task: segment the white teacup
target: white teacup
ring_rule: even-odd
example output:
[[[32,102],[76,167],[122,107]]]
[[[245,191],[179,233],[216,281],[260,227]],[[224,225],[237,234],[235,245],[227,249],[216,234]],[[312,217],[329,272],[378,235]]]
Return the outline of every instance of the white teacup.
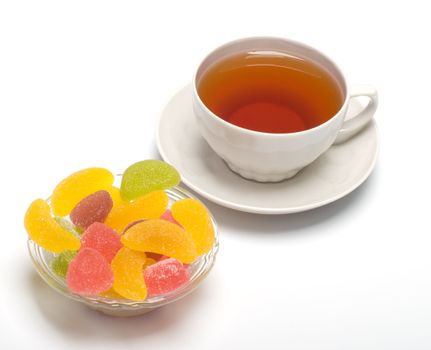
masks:
[[[275,182],[292,177],[322,154],[333,144],[344,142],[363,129],[372,118],[377,106],[377,91],[372,86],[355,86],[348,89],[343,75],[338,67],[327,57],[315,49],[303,44],[285,39],[269,37],[253,37],[238,40],[228,43],[212,51],[200,64],[193,80],[193,107],[201,134],[215,152],[226,162],[230,169],[246,178],[262,182]],[[306,58],[318,63],[327,69],[342,89],[344,101],[337,113],[325,122],[313,128],[298,132],[281,134],[260,132],[239,127],[220,118],[207,108],[199,96],[197,88],[200,80],[209,66],[229,55],[250,50],[258,50],[279,51]],[[369,102],[363,110],[355,116],[345,121],[345,117],[350,99],[361,96],[369,97]]]

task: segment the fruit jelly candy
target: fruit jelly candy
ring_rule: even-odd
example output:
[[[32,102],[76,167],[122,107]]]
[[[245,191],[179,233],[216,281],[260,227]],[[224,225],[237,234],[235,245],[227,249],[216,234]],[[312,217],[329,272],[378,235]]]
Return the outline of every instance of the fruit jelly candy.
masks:
[[[128,225],[133,222],[142,219],[146,219],[159,218],[163,213],[165,211],[169,201],[167,194],[163,191],[156,191],[150,193],[130,202],[124,202],[118,206],[114,206],[105,221],[106,224],[119,232],[123,232]]]
[[[77,252],[75,251],[66,250],[62,252],[52,260],[51,265],[52,270],[59,276],[64,278],[66,275],[68,268],[69,264],[74,257],[76,256]]]
[[[54,216],[55,221],[62,227],[77,237],[81,235],[83,232],[84,231],[77,227],[75,225],[65,218],[56,216],[55,218]]]
[[[70,290],[78,294],[91,295],[95,295],[107,291],[112,287],[114,279],[113,273],[110,265],[103,255],[94,249],[88,248],[82,248],[70,263],[66,276],[66,281]]]
[[[113,206],[113,202],[109,193],[104,190],[100,190],[86,197],[79,202],[74,208],[70,214],[70,219],[77,227],[81,229],[85,229],[89,226],[95,222],[104,222],[109,213]]]
[[[123,246],[121,242],[119,234],[114,230],[109,227],[103,223],[95,222],[86,229],[81,239],[81,248],[91,248],[96,250],[104,256],[108,262],[112,262],[111,261],[117,253]]]
[[[114,178],[113,174],[109,170],[102,168],[87,168],[72,174],[59,183],[54,190],[51,196],[51,204],[54,214],[58,216],[64,216],[68,215],[78,202],[89,195],[99,190],[110,188],[113,184]]]
[[[128,248],[144,252],[151,252],[172,257],[184,263],[191,263],[197,258],[197,254],[195,245],[189,233],[180,227],[167,221],[159,219],[151,219],[136,224],[126,231],[121,238],[122,243]]]
[[[190,233],[195,243],[198,255],[204,254],[210,251],[214,244],[215,238],[215,234],[213,224],[210,216],[206,208],[202,203],[195,199],[190,198],[177,201],[172,205],[171,211],[174,218],[186,231]]]
[[[117,187],[113,186],[110,187],[105,189],[110,195],[114,206],[119,204],[123,202],[120,191],[121,190]]]
[[[151,258],[149,258],[148,255],[144,265],[143,269],[147,268],[147,267],[152,265],[158,262],[155,259]]]
[[[144,277],[148,292],[148,296],[154,296],[164,294],[173,291],[189,281],[189,276],[186,268],[176,259],[172,258],[160,261],[148,267],[144,271]]]
[[[127,299],[138,301],[146,299],[147,291],[142,271],[146,261],[146,257],[145,253],[136,251],[124,247],[118,251],[118,252],[112,261],[111,266],[114,276],[113,290],[117,293]]]
[[[129,166],[124,173],[122,177],[121,187],[120,187],[122,198],[126,200],[130,200],[135,199],[145,194],[158,190],[164,190],[178,185],[180,181],[180,175],[174,167],[160,160],[144,160]]]
[[[121,295],[116,292],[115,291],[111,286],[111,289],[108,290],[99,294],[101,296],[106,297],[104,298],[115,299],[124,299]]]
[[[62,227],[51,215],[50,207],[46,201],[42,199],[37,199],[31,203],[25,215],[24,224],[30,238],[40,246],[47,250],[55,253],[59,253],[64,250],[78,250],[80,247],[80,241],[70,232]]]
[[[141,219],[141,220],[134,221],[130,223],[124,228],[123,233],[124,235],[124,231],[125,232],[130,228],[136,224],[140,222],[145,221],[145,219]]]
[[[166,220],[178,225],[181,226],[174,218],[172,215],[172,214],[171,210],[167,209],[161,216],[160,219]]]

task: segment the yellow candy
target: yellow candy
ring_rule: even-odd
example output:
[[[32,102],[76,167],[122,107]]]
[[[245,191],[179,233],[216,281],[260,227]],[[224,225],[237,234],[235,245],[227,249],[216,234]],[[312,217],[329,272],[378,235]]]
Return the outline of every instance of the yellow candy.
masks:
[[[143,267],[146,261],[146,253],[134,251],[123,246],[118,252],[112,261],[111,266],[114,276],[114,281],[113,288],[116,293],[127,299],[139,301],[145,299],[147,295],[147,290],[144,279],[143,272]]]
[[[171,257],[188,264],[192,263],[197,257],[196,247],[190,234],[177,225],[165,220],[157,219],[153,219],[137,223],[125,232],[121,239],[122,243],[127,247],[134,250],[157,253]]]
[[[58,216],[65,216],[69,214],[76,205],[79,202],[84,198],[93,193],[100,190],[105,190],[112,187],[114,176],[109,170],[102,168],[89,168],[77,172],[69,176],[60,182],[56,187],[51,197],[51,204],[54,214]]]
[[[38,199],[32,202],[26,213],[24,223],[29,236],[32,240],[45,249],[58,254],[64,250],[78,250],[80,247],[80,241],[71,233],[62,227],[51,215],[50,207],[47,202],[41,199]]]
[[[113,288],[112,288],[107,291],[101,293],[98,295],[105,297],[105,298],[114,299],[123,299],[123,296],[122,296],[116,292]]]
[[[110,187],[105,189],[110,195],[113,202],[113,205],[114,207],[120,205],[123,201],[121,197],[120,189],[114,186],[112,186]]]
[[[173,217],[192,237],[195,243],[198,255],[204,254],[210,251],[214,244],[215,234],[213,224],[210,216],[205,206],[197,200],[193,199],[184,199],[175,202],[172,206],[171,211]]]
[[[147,258],[144,265],[143,269],[145,270],[146,267],[147,269],[147,267],[152,265],[156,263],[157,261],[151,258],[148,258],[147,256]]]
[[[114,206],[104,223],[117,231],[121,234],[128,224],[141,219],[151,219],[160,217],[163,214],[167,207],[169,199],[167,195],[164,191],[156,191],[150,193],[130,202],[122,202],[119,206]]]

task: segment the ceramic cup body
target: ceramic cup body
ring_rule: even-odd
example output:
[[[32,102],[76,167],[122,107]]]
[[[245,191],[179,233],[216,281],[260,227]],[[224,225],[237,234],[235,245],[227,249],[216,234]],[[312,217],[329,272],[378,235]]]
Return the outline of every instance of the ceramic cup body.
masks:
[[[275,182],[292,177],[300,170],[311,163],[323,153],[335,142],[343,142],[362,129],[373,116],[377,103],[377,96],[375,90],[368,86],[356,89],[354,94],[349,93],[344,77],[339,68],[328,58],[318,51],[306,45],[286,39],[267,37],[255,37],[243,39],[228,43],[212,51],[200,64],[193,80],[193,108],[201,134],[213,150],[226,162],[230,169],[246,178],[264,182]],[[199,82],[211,65],[229,55],[250,50],[257,50],[280,51],[312,60],[327,69],[339,86],[344,97],[343,103],[337,113],[326,122],[316,127],[300,132],[280,134],[259,132],[239,127],[223,120],[208,109],[199,96],[198,89]],[[355,96],[368,96],[370,101],[363,111],[349,121],[344,121],[350,98]]]

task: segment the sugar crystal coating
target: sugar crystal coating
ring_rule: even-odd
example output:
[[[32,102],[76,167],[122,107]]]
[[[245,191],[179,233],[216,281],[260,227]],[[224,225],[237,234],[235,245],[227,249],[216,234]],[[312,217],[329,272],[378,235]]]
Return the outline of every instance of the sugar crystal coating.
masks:
[[[103,223],[95,222],[87,228],[83,235],[81,239],[81,248],[91,248],[96,250],[100,253],[110,262],[121,248],[123,246],[120,240],[120,237],[115,230],[112,229]]]
[[[68,269],[68,267],[72,259],[76,256],[77,252],[75,251],[66,250],[62,252],[52,260],[51,265],[52,270],[59,276],[63,278],[65,277]]]
[[[41,199],[37,199],[31,203],[26,213],[24,221],[25,227],[30,238],[40,246],[51,252],[58,253],[64,250],[78,250],[80,247],[80,241],[70,232],[62,227],[51,215],[50,207],[47,202]]]
[[[123,247],[116,255],[112,261],[111,266],[114,276],[113,290],[124,298],[137,301],[146,299],[147,294],[147,290],[142,272],[146,261],[146,257],[145,253],[136,251]]]
[[[214,244],[215,238],[215,234],[213,224],[210,216],[206,208],[202,203],[195,199],[188,198],[177,201],[172,205],[171,211],[174,218],[186,231],[190,233],[195,243],[198,255],[204,254],[210,251]]]
[[[70,214],[70,219],[77,227],[81,229],[85,229],[89,226],[95,222],[104,222],[109,213],[113,206],[113,202],[109,193],[104,190],[100,190],[86,197],[79,202],[74,208]]]
[[[84,169],[70,175],[60,182],[55,188],[51,196],[51,204],[54,214],[58,216],[67,216],[72,210],[82,199],[99,190],[103,190],[111,187],[114,181],[114,176],[109,170],[102,168],[87,168],[89,169]]]
[[[144,272],[144,277],[149,296],[154,296],[168,293],[178,288],[190,280],[187,270],[182,263],[175,259],[170,258],[158,262],[146,268]]]
[[[123,174],[120,191],[122,196],[125,200],[131,200],[153,191],[164,190],[178,185],[180,181],[180,176],[176,169],[170,165],[160,160],[144,160],[129,166]]]
[[[103,255],[98,252],[97,250],[89,248],[82,248],[71,262],[70,262],[66,276],[66,281],[70,290],[78,294],[91,295],[96,295],[110,289],[113,285],[114,277],[110,265]]]
[[[197,257],[196,247],[189,233],[177,225],[167,221],[159,219],[151,219],[136,224],[130,228],[122,235],[121,240],[124,245],[131,249],[146,252],[151,252],[169,256],[179,260],[184,263],[192,263]]]
[[[123,232],[126,227],[131,223],[143,219],[159,218],[163,213],[165,211],[169,201],[167,194],[163,191],[156,191],[150,193],[130,202],[124,202],[117,206],[114,206],[105,221],[106,224],[119,232]]]

